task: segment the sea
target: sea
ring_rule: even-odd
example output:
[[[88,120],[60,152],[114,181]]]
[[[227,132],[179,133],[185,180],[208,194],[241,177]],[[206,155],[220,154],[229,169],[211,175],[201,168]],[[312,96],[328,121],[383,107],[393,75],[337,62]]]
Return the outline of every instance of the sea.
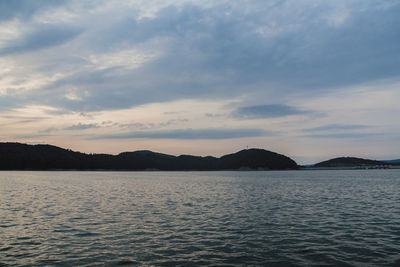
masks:
[[[343,266],[400,266],[400,170],[331,170],[203,172],[148,172],[6,171],[0,172],[0,266]]]

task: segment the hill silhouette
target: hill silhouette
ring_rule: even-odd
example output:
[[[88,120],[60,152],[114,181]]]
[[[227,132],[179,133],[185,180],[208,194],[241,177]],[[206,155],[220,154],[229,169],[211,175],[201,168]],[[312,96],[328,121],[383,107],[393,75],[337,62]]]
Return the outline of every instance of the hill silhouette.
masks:
[[[314,165],[314,167],[352,167],[367,166],[388,165],[387,163],[380,161],[359,158],[353,157],[338,157],[340,158],[336,158],[321,162]]]
[[[400,159],[395,159],[393,160],[384,160],[383,162],[390,164],[396,165],[400,165]]]
[[[209,156],[205,157],[186,155],[174,156],[145,150],[141,151],[128,152],[124,152],[117,155],[103,154],[87,154],[73,151],[50,145],[31,145],[19,143],[0,143],[0,170],[50,170],[54,169],[71,170],[177,170],[227,170],[250,169],[276,170],[289,169],[297,169],[298,165],[290,158],[277,153],[261,149],[250,149],[244,150],[218,158]]]

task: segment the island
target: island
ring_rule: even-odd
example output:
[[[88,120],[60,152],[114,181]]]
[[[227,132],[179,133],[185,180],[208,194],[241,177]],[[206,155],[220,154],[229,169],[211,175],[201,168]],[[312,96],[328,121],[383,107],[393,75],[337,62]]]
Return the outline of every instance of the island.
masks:
[[[284,155],[262,149],[255,148],[242,150],[238,152],[220,157],[184,155],[176,156],[144,150],[131,152],[124,152],[117,155],[105,154],[91,154],[83,153],[61,148],[56,146],[39,144],[35,145],[16,143],[4,142],[0,144],[0,170],[115,170],[138,171],[150,170],[173,171],[203,171],[226,170],[292,170],[300,168],[295,161]]]
[[[390,164],[386,162],[382,161],[373,160],[354,157],[339,157],[337,158],[336,158],[325,161],[315,164],[310,167],[315,168],[320,168],[318,169],[325,168],[330,169],[334,168],[347,169],[378,169],[389,168]]]

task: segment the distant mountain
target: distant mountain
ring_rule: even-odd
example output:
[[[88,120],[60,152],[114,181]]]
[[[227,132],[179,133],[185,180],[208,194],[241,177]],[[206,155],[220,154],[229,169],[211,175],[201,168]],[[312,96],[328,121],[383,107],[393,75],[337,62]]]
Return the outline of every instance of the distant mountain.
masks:
[[[383,160],[383,162],[390,164],[395,164],[396,165],[400,164],[400,159],[397,159],[393,160]]]
[[[290,158],[276,153],[261,149],[249,149],[240,151],[236,153],[223,156],[219,158],[209,156],[203,157],[188,155],[175,156],[144,150],[145,151],[123,152],[118,155],[100,154],[87,154],[73,151],[49,145],[32,145],[17,143],[0,143],[0,170],[47,170],[52,169],[95,170],[101,169],[102,170],[228,170],[251,169],[266,169],[270,170],[293,169],[297,169],[298,165]]]
[[[340,158],[336,158],[321,162],[314,165],[314,167],[349,167],[368,166],[387,165],[387,163],[380,161],[359,158],[353,157],[338,157]]]

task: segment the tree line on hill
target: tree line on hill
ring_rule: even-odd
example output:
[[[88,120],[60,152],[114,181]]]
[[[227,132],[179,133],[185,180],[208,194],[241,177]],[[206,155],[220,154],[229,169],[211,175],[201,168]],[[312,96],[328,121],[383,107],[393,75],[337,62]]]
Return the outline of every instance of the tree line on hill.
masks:
[[[236,153],[226,155],[219,158],[210,156],[204,157],[188,155],[175,156],[149,151],[124,152],[117,155],[103,154],[89,154],[73,151],[50,145],[32,145],[17,143],[0,143],[0,170],[53,170],[57,169],[64,170],[165,170],[173,171],[176,170],[229,170],[252,169],[272,170],[297,169],[298,165],[295,161],[286,156],[273,152],[261,149],[248,149],[240,151]]]

